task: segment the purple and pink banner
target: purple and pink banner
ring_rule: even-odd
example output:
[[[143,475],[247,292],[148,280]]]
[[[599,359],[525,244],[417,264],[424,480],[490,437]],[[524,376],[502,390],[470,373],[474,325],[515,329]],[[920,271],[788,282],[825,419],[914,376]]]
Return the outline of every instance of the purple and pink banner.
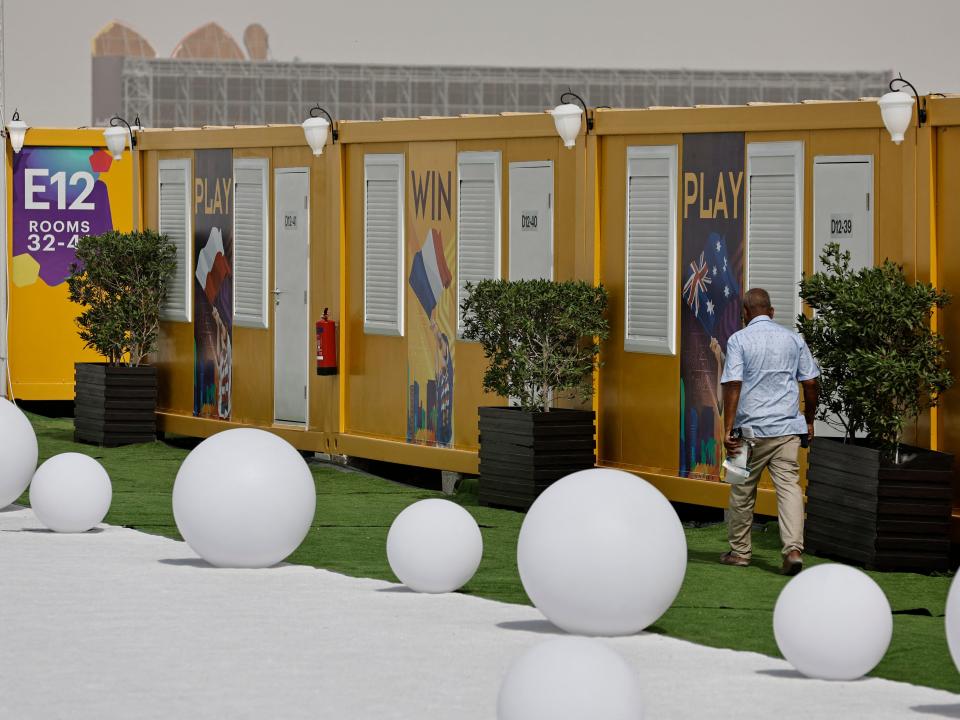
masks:
[[[22,287],[41,281],[51,288],[64,282],[71,273],[77,240],[85,235],[97,235],[114,229],[108,187],[101,175],[108,173],[113,163],[110,154],[102,148],[78,147],[25,147],[13,157],[13,235],[11,239],[13,264],[12,278],[15,286]]]

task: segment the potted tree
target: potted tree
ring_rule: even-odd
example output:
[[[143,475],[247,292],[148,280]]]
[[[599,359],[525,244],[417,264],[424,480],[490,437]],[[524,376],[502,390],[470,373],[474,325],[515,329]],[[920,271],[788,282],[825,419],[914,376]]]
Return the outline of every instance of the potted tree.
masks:
[[[80,338],[107,360],[102,363],[76,363],[75,368],[75,440],[108,446],[150,441],[156,439],[156,369],[145,364],[156,343],[159,329],[159,316],[168,280],[176,267],[176,247],[164,236],[150,230],[125,233],[114,231],[78,239],[75,260],[68,279],[69,299],[84,307],[77,320]]]
[[[526,509],[548,485],[567,474],[595,466],[595,419],[593,410],[557,408],[556,403],[563,398],[587,400],[593,393],[593,373],[597,366],[601,340],[608,338],[608,323],[604,316],[607,303],[606,289],[577,281],[522,280],[518,281],[487,280],[467,285],[467,295],[462,304],[465,339],[478,341],[489,364],[483,378],[483,389],[510,400],[510,406],[480,407],[479,496],[482,503]]]
[[[937,403],[940,396],[952,383],[941,336],[930,329],[931,312],[949,303],[949,295],[927,284],[907,282],[902,267],[888,260],[878,267],[850,270],[850,254],[832,242],[820,255],[824,270],[801,280],[800,295],[815,314],[798,317],[798,327],[822,369],[819,417],[839,430],[840,437],[816,437],[810,448],[808,473],[806,549],[879,569],[927,571],[948,569],[953,456],[903,444],[903,426]]]

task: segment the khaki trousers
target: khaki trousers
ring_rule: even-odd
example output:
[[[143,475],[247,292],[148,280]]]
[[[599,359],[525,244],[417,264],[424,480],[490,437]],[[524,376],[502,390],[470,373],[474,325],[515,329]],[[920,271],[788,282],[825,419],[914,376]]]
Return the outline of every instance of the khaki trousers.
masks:
[[[728,537],[732,551],[742,557],[750,559],[752,553],[751,532],[758,483],[763,469],[767,466],[776,490],[779,526],[784,555],[793,550],[803,551],[804,508],[802,491],[799,481],[799,465],[797,459],[801,439],[795,435],[755,439],[750,463],[751,474],[745,483],[730,486],[728,524]]]

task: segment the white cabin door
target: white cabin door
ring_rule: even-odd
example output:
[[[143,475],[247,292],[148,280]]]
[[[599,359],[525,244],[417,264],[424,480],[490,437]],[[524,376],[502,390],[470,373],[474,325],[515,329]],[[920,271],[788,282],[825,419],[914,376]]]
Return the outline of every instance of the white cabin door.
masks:
[[[554,254],[553,249],[553,166],[551,161],[511,163],[509,169],[509,280],[536,279],[553,279]]]
[[[856,270],[874,265],[873,180],[873,157],[867,156],[817,156],[814,160],[814,243],[813,268],[815,272],[824,269],[819,259],[823,249],[829,242],[835,242],[851,254],[851,269]],[[842,435],[840,418],[836,417],[829,424],[818,420],[815,425],[815,434],[825,437]]]
[[[838,242],[842,249],[851,252],[851,267],[855,270],[874,265],[873,182],[873,156],[817,156],[814,161],[814,272],[821,269],[819,258],[824,246],[831,242]]]
[[[308,314],[309,244],[309,174],[306,168],[286,169],[275,170],[275,271],[273,296],[274,300],[275,357],[274,376],[275,418],[276,422],[306,424],[308,403],[307,394],[311,335]]]

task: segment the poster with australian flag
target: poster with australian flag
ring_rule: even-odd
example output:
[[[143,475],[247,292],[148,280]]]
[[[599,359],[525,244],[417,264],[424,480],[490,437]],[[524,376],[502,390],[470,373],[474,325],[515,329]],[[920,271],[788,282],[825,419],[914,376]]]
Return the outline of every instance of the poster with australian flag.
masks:
[[[681,476],[718,480],[722,454],[722,400],[719,379],[729,337],[740,328],[740,300],[742,293],[744,250],[744,137],[741,132],[684,135],[683,154],[683,198],[681,278],[681,328],[680,397],[681,419],[679,471]]]

